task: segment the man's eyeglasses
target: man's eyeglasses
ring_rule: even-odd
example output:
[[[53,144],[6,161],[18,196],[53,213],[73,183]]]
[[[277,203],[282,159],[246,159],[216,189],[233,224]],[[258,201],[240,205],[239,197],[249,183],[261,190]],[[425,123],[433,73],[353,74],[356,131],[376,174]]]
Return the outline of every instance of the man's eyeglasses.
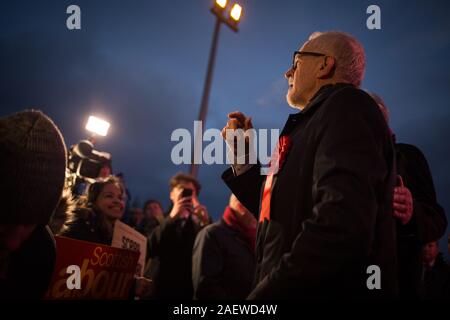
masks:
[[[296,57],[297,55],[314,56],[327,56],[324,54],[315,52],[301,51],[295,51],[293,55],[292,66],[292,70],[296,70],[297,66]]]

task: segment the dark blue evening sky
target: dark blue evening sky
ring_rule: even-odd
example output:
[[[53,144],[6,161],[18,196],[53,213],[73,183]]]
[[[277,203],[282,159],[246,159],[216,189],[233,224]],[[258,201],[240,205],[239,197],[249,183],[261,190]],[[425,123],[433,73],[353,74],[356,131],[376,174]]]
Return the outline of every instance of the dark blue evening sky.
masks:
[[[113,153],[114,172],[125,172],[128,187],[141,203],[148,197],[160,199],[168,207],[168,179],[177,172],[189,168],[172,164],[170,154],[175,143],[170,141],[170,133],[177,128],[191,129],[198,114],[215,17],[209,12],[212,0],[135,1],[102,0],[42,1],[9,0],[0,2],[0,116],[31,107],[40,109],[52,117],[61,129],[69,146],[87,135],[83,127],[88,115],[94,113],[108,119],[112,125],[109,136],[98,140],[97,148]],[[291,63],[292,53],[315,31],[342,30],[355,35],[366,48],[367,68],[363,87],[376,92],[384,98],[391,111],[391,125],[399,141],[417,145],[426,155],[433,174],[439,201],[450,215],[449,125],[450,111],[450,6],[448,1],[354,1],[308,0],[303,1],[241,0],[245,14],[237,34],[222,26],[206,127],[223,128],[228,112],[238,109],[252,116],[256,128],[281,128],[288,114],[294,112],[285,102],[286,82],[282,76]],[[216,220],[221,214],[229,194],[219,177],[226,164],[200,167],[200,179],[203,186],[201,198]],[[74,3],[81,7],[82,30],[70,31],[66,28],[66,7]],[[381,7],[381,30],[368,30],[366,26],[366,9],[371,3]],[[444,239],[440,248],[446,251]]]

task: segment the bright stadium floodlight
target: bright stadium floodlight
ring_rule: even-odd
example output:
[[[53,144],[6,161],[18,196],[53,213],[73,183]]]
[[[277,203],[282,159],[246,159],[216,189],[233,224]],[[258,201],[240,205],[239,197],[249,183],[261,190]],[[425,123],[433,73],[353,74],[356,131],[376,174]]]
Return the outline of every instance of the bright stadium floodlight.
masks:
[[[227,0],[216,0],[216,5],[222,9],[226,9],[225,8],[227,5]]]
[[[241,19],[243,14],[243,10],[242,6],[235,2],[231,4],[228,0],[215,0],[213,7],[211,8],[211,12],[216,15],[217,19],[216,24],[216,28],[217,30],[222,22],[229,27],[235,32],[238,32],[238,25]],[[215,31],[214,34],[218,33],[218,31]]]
[[[110,128],[110,123],[94,116],[89,116],[89,118],[85,128],[89,131],[95,134],[102,136],[106,136],[108,132],[109,126]]]
[[[238,22],[240,19],[242,12],[242,8],[239,4],[235,3],[232,8],[230,12],[230,16],[234,21]]]

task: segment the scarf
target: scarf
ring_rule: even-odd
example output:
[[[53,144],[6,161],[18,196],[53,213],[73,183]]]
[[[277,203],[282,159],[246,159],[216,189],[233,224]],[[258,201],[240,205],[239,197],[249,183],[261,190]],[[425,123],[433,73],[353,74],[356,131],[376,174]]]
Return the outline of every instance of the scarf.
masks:
[[[233,229],[239,232],[240,235],[242,235],[248,245],[249,245],[253,252],[255,251],[256,239],[256,227],[252,227],[246,226],[238,219],[232,209],[227,205],[223,214],[223,219],[226,224]]]

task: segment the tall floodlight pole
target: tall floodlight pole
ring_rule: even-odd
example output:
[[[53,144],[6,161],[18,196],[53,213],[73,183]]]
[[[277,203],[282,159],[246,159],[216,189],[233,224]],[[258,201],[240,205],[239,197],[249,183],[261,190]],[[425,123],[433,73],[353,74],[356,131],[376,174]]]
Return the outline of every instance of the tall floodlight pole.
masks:
[[[197,178],[199,165],[198,166],[199,156],[201,160],[202,154],[201,146],[202,144],[202,132],[201,128],[204,126],[207,116],[209,96],[211,89],[214,68],[217,51],[219,34],[221,24],[224,23],[231,28],[234,32],[238,32],[238,24],[242,14],[242,7],[236,3],[232,5],[230,10],[227,10],[227,0],[216,0],[215,5],[211,8],[211,12],[216,15],[216,19],[213,36],[208,63],[205,81],[198,118],[198,122],[194,129],[194,145],[190,170],[190,174]]]

